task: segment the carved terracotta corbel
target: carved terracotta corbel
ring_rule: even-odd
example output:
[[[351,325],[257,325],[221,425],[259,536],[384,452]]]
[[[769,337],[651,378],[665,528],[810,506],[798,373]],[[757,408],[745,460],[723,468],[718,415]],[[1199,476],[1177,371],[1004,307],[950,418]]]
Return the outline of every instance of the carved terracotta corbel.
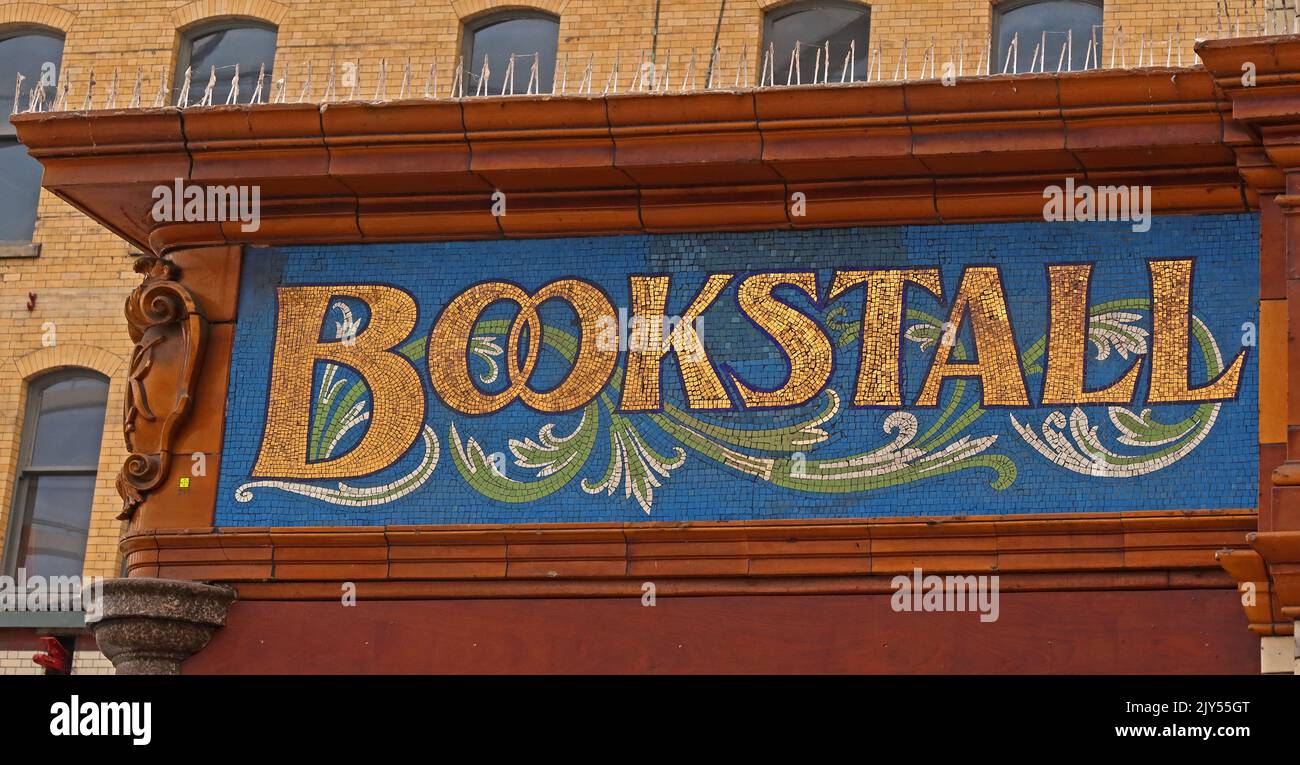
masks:
[[[1247,617],[1251,631],[1261,636],[1292,635],[1294,622],[1282,613],[1280,602],[1273,590],[1273,584],[1269,576],[1268,565],[1255,549],[1226,549],[1216,553],[1216,560],[1237,582],[1242,605]],[[1253,541],[1253,534],[1247,537]]]
[[[134,270],[146,277],[126,300],[125,314],[135,346],[130,362],[124,412],[124,437],[130,453],[118,474],[117,489],[123,500],[123,510],[118,519],[129,519],[150,492],[156,489],[168,476],[171,456],[169,451],[177,429],[188,417],[207,339],[208,324],[189,290],[175,280],[180,272],[172,262],[162,257],[147,255],[136,259]]]
[[[1285,460],[1272,471],[1259,512],[1258,530],[1246,537],[1252,548],[1219,555],[1219,562],[1251,597],[1242,599],[1252,630],[1264,636],[1294,635],[1300,615],[1300,406],[1300,300],[1300,148],[1300,37],[1281,36],[1199,42],[1195,49],[1214,78],[1218,92],[1232,104],[1232,119],[1224,122],[1225,135],[1237,154],[1238,165],[1250,195],[1275,203],[1279,216],[1261,215],[1261,254],[1274,268],[1272,279],[1283,279],[1271,300],[1286,299],[1284,304],[1289,339],[1285,347],[1284,376],[1260,384],[1286,385],[1287,393]]]

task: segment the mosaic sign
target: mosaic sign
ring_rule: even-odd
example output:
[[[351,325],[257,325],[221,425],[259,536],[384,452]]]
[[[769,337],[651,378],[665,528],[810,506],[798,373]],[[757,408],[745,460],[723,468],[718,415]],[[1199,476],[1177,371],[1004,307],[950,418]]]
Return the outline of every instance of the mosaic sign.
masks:
[[[1122,223],[1028,223],[247,250],[245,254],[220,473],[219,525],[360,525],[841,518],[1253,507],[1257,461],[1258,226],[1254,215],[1158,217],[1141,233]]]

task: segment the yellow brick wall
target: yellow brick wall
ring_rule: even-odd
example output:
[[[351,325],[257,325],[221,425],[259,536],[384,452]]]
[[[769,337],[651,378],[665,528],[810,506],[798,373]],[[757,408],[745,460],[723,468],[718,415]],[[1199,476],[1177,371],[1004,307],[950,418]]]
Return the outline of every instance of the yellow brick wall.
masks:
[[[115,670],[111,661],[97,650],[81,648],[73,654],[72,675],[115,675]]]
[[[32,661],[32,657],[38,651],[34,648],[29,650],[8,650],[0,651],[0,676],[13,675],[43,675],[44,669]],[[92,649],[79,649],[73,654],[72,675],[111,675],[116,673],[111,662],[101,653]]]
[[[137,0],[0,2],[0,34],[20,24],[42,24],[66,32],[63,60],[74,104],[81,104],[89,71],[95,70],[101,100],[114,67],[120,70],[119,105],[127,103],[137,67],[145,72],[144,101],[151,104],[162,74],[173,70],[180,30],[189,25],[231,15],[256,16],[279,26],[276,76],[287,74],[289,100],[296,100],[310,62],[313,99],[323,93],[331,62],[359,61],[361,74],[360,95],[373,94],[380,59],[388,59],[387,96],[396,97],[407,57],[413,67],[412,93],[422,94],[430,64],[437,62],[440,95],[448,95],[460,47],[461,21],[496,8],[530,6],[561,16],[559,57],[568,63],[568,86],[575,89],[591,56],[594,91],[602,90],[617,59],[620,91],[628,88],[639,60],[654,48],[660,66],[668,60],[672,87],[679,87],[692,51],[696,54],[697,81],[702,87],[716,33],[720,49],[719,84],[733,83],[741,50],[746,51],[751,81],[758,80],[763,12],[780,4],[763,0],[727,0],[719,29],[722,0],[661,0],[655,38],[655,0],[273,0]],[[123,299],[137,282],[127,245],[49,194],[41,195],[35,239],[43,247],[37,259],[0,259],[0,531],[8,525],[27,378],[62,365],[90,365],[112,377],[85,574],[113,576],[118,570],[119,501],[112,483],[125,454],[120,431],[124,371],[130,350],[121,313]],[[882,47],[885,75],[890,75],[906,39],[914,76],[929,45],[935,45],[939,62],[953,60],[964,40],[966,67],[972,72],[988,39],[992,10],[988,0],[884,0],[871,4],[873,45]],[[1107,46],[1111,31],[1123,24],[1128,62],[1135,63],[1140,40],[1166,41],[1174,33],[1190,65],[1192,37],[1218,36],[1213,0],[1143,2],[1138,0],[1112,0],[1106,4]],[[56,346],[48,348],[42,342],[47,321],[56,327]],[[36,309],[27,311],[28,292],[37,295]],[[1262,20],[1241,19],[1244,28]],[[1162,56],[1164,41],[1154,47]]]
[[[22,651],[0,650],[0,676],[13,675],[43,675],[44,669],[32,661],[35,650]]]

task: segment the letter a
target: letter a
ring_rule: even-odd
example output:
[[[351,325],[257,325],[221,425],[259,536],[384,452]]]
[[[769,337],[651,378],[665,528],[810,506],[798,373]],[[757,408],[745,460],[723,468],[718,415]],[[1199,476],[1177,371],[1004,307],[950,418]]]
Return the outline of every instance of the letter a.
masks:
[[[949,377],[976,377],[981,381],[983,406],[1028,406],[1028,398],[999,272],[996,267],[973,267],[966,270],[949,316],[949,323],[957,328],[968,310],[976,358],[974,362],[950,363],[949,358],[956,344],[937,343],[934,359],[917,401],[916,406],[936,406],[942,381]]]

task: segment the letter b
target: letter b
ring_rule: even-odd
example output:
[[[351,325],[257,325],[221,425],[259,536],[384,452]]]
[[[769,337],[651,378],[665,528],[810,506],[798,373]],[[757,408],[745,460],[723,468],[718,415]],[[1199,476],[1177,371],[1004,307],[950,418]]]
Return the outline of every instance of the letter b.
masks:
[[[402,290],[380,285],[286,286],[278,289],[278,314],[267,415],[261,446],[253,476],[310,479],[344,478],[370,473],[392,464],[412,445],[419,434],[424,418],[425,398],[420,376],[408,359],[392,350],[412,333],[418,312],[413,298]],[[314,370],[320,360],[343,365],[362,377],[371,394],[371,416],[364,436],[356,446],[341,456],[320,462],[307,462]],[[321,327],[332,298],[340,296],[363,300],[369,307],[370,321],[351,343],[320,340]]]

